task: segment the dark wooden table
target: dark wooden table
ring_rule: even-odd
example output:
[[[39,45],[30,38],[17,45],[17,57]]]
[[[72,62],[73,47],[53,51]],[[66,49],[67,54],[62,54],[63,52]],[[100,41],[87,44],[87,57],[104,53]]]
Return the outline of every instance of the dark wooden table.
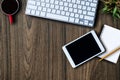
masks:
[[[114,64],[106,61],[98,62],[99,58],[95,58],[84,64],[75,69],[72,68],[62,50],[62,46],[70,41],[75,39],[89,31],[94,29],[97,33],[99,35],[104,24],[105,24],[116,27],[116,28],[120,29],[120,20],[115,22],[114,22],[113,18],[109,15],[104,14],[100,13],[101,7],[99,7],[96,20],[96,24],[95,24],[94,28],[83,27],[81,26],[55,21],[39,18],[29,16],[25,15],[25,8],[27,0],[22,0],[22,7],[18,14],[14,17],[16,17],[15,24],[11,25],[9,24],[7,16],[3,15],[1,11],[0,14],[0,80],[120,80],[120,58],[117,64]]]

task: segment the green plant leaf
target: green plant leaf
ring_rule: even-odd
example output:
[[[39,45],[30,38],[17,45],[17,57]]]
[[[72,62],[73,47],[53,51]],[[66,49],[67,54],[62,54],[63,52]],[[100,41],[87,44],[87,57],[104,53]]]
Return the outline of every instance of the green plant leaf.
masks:
[[[120,14],[116,13],[116,17],[120,19]]]
[[[120,9],[118,9],[118,13],[120,14]]]
[[[102,12],[106,12],[108,10],[108,6],[106,4],[105,6],[102,10]]]
[[[117,11],[117,7],[115,5],[115,8],[113,10],[113,16],[115,16]]]

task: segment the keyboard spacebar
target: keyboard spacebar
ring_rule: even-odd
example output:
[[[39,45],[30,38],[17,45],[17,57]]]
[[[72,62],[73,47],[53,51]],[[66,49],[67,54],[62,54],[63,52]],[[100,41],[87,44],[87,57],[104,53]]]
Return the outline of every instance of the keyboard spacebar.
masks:
[[[48,18],[58,20],[64,21],[68,21],[68,17],[60,15],[53,14],[49,13],[47,13],[46,16]]]

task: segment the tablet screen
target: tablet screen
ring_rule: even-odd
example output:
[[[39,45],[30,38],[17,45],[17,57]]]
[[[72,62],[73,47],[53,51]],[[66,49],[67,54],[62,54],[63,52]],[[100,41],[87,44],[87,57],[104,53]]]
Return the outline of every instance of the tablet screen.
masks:
[[[75,64],[76,65],[80,63],[93,56],[101,52],[101,48],[100,50],[99,46],[93,36],[92,33],[90,33],[85,36],[81,38],[70,44],[66,46],[66,48],[68,51],[71,57]]]

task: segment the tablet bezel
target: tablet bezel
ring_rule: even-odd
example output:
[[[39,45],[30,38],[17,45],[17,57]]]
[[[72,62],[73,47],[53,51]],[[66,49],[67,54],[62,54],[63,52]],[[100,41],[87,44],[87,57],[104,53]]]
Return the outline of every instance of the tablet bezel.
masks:
[[[99,55],[105,51],[105,49],[97,36],[94,30],[91,31],[76,39],[63,46],[62,48],[66,56],[73,68],[75,68],[82,64],[95,57]],[[84,61],[76,65],[75,64],[67,49],[66,46],[67,46],[72,43],[80,39],[89,34],[91,33],[93,37],[98,45],[101,51],[95,55],[94,55],[91,57],[90,57]]]

